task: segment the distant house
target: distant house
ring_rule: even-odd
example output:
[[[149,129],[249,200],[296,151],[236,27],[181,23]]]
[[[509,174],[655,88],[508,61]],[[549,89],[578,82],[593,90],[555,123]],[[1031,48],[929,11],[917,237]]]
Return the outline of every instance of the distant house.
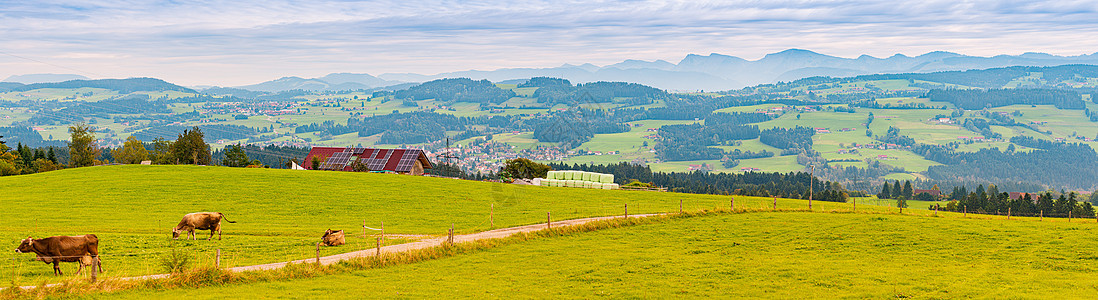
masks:
[[[914,189],[914,194],[917,195],[921,193],[927,193],[931,195],[932,196],[937,197],[941,196],[941,194],[940,190],[926,189]]]
[[[410,175],[422,175],[425,169],[430,169],[434,167],[422,149],[391,149],[324,147],[313,147],[303,163],[305,169],[312,170],[312,162],[315,157],[319,160],[317,170],[353,171],[355,164],[363,165],[371,171],[388,171]]]
[[[1015,200],[1019,200],[1023,199],[1026,194],[1029,194],[1032,201],[1036,201],[1039,196],[1038,194],[1033,193],[1013,192],[1009,192],[1009,196],[1010,198]]]

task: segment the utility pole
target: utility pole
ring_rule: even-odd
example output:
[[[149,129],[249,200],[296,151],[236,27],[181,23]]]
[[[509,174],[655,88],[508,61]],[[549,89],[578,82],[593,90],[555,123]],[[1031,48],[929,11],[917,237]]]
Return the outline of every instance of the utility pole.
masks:
[[[814,173],[815,165],[814,163],[811,167],[810,180],[810,190],[809,192],[808,205],[810,211],[812,208],[813,189],[814,177]]]

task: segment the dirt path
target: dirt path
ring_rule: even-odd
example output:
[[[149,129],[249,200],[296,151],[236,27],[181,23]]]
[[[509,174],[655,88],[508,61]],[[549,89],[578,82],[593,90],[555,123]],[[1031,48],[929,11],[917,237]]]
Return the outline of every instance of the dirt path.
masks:
[[[488,239],[504,238],[518,233],[539,231],[547,228],[545,223],[530,225],[504,228],[481,232],[454,236],[454,243],[460,243]],[[397,253],[440,246],[447,241],[448,237],[444,236],[414,242],[381,247],[381,253]],[[316,258],[248,266],[234,267],[224,269],[233,272],[243,272],[279,269],[291,263],[296,264],[316,262]],[[354,258],[376,256],[377,248],[373,249],[363,250],[328,256],[321,257],[320,262],[323,266]],[[572,226],[597,221],[619,218],[623,216],[609,216],[555,221],[549,224],[553,227]],[[116,278],[122,280],[148,280],[166,278],[171,274],[158,274],[141,276]],[[638,215],[630,215],[629,218],[637,218],[653,216],[660,214],[642,214]],[[23,286],[22,289],[33,289],[37,286]],[[54,286],[62,283],[55,283],[46,286]]]

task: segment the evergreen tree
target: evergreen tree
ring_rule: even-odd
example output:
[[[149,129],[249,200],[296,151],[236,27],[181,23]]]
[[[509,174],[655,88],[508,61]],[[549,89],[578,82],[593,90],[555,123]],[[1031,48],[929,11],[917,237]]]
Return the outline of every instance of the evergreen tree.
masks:
[[[1040,194],[1035,205],[1039,213],[1043,212],[1045,214],[1054,214],[1054,205],[1051,194],[1046,192],[1045,194]]]
[[[235,145],[231,145],[228,150],[225,154],[225,158],[222,162],[223,165],[231,167],[245,167],[249,165],[250,161],[247,155],[240,146],[239,144]]]
[[[892,193],[891,192],[891,188],[889,183],[885,182],[882,187],[882,189],[878,196],[879,199],[887,199],[891,198]]]
[[[912,199],[914,195],[914,193],[912,185],[910,181],[906,181],[903,187],[902,194],[906,199]]]
[[[893,186],[892,189],[892,194],[890,198],[894,198],[893,199],[903,196],[903,188],[898,179]]]

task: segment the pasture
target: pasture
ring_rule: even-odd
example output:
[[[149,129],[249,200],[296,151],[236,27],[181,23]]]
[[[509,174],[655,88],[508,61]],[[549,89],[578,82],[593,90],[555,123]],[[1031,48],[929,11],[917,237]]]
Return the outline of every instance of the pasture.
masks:
[[[102,296],[113,298],[139,299],[152,298],[201,299],[231,295],[248,295],[255,298],[306,297],[331,297],[334,290],[341,295],[371,295],[386,298],[431,298],[445,295],[449,298],[930,298],[1088,298],[1096,284],[1098,242],[1090,237],[1098,233],[1098,223],[1081,221],[987,218],[961,218],[958,214],[942,213],[939,217],[858,213],[758,212],[665,219],[652,223],[515,242],[466,254],[414,263],[300,279],[169,290],[134,290]]]
[[[528,186],[387,174],[230,168],[224,167],[123,165],[80,168],[29,175],[0,177],[0,240],[7,248],[0,257],[0,277],[18,284],[35,284],[56,281],[49,266],[33,260],[33,255],[12,252],[22,238],[95,233],[100,238],[105,276],[126,276],[163,273],[159,259],[175,248],[192,255],[195,265],[212,265],[213,251],[222,249],[222,267],[239,266],[313,257],[315,243],[326,228],[348,230],[347,246],[322,249],[323,255],[373,248],[375,231],[368,231],[369,237],[361,238],[363,220],[371,228],[380,228],[383,221],[389,244],[425,236],[444,234],[452,225],[459,234],[498,228],[544,222],[548,212],[554,220],[622,214],[627,203],[631,214],[677,211],[682,198],[687,209],[725,207],[729,197],[723,196]],[[224,240],[171,241],[169,232],[185,213],[217,210],[238,224],[223,224]],[[69,279],[76,268],[76,263],[65,263],[62,268]],[[209,231],[196,233],[200,238]]]

